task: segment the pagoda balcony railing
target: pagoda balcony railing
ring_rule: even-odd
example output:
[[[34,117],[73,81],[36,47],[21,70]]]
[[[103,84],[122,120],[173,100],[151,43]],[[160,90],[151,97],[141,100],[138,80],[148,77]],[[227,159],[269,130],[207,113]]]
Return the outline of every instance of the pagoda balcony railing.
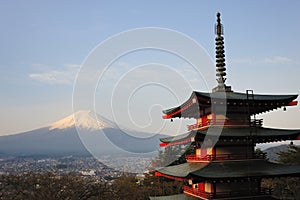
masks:
[[[193,188],[189,186],[183,186],[183,190],[185,194],[186,193],[192,194],[197,196],[202,197],[209,199],[213,198],[214,196],[214,194],[212,193],[206,192],[202,190],[196,189],[198,188]]]
[[[267,155],[266,153],[260,153],[258,154],[251,155],[239,154],[227,154],[209,155],[201,156],[193,154],[191,155],[186,155],[186,160],[189,162],[193,162],[210,161],[227,160],[236,160],[253,159],[266,159]]]
[[[253,127],[262,127],[263,123],[263,119],[255,119],[250,121],[250,126]]]
[[[234,191],[216,192],[217,193],[211,192],[206,192],[197,188],[193,188],[190,186],[183,186],[183,189],[184,193],[192,194],[192,195],[208,199],[217,198],[224,198],[235,197],[254,196],[263,196],[272,195],[272,189],[268,188],[261,188],[258,190],[257,191],[253,190],[249,191],[250,190],[242,191]]]
[[[195,124],[189,125],[187,126],[188,130],[188,131],[201,129],[202,128],[213,125],[226,126],[244,126],[257,127],[261,127],[263,123],[263,119],[255,119],[250,121],[250,124],[249,121],[236,120],[230,119],[231,120],[226,119],[224,120],[207,120],[206,122]]]

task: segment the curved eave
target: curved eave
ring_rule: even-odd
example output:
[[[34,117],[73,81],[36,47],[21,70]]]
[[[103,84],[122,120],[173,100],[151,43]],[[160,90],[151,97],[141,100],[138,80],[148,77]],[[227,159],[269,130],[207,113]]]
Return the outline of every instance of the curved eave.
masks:
[[[232,106],[236,107],[241,106],[246,107],[245,103],[249,100],[251,107],[250,105],[251,114],[257,114],[280,108],[286,106],[292,106],[297,105],[297,101],[292,101],[298,97],[298,95],[267,95],[255,94],[251,97],[245,93],[229,92],[224,93],[222,92],[211,93],[197,92],[193,91],[189,99],[179,106],[169,109],[163,111],[163,118],[167,119],[179,117],[193,117],[193,112],[188,111],[188,109],[195,105],[197,106],[196,109],[201,109],[211,105],[212,104],[222,104],[222,105],[226,102],[228,106]]]
[[[244,128],[236,127],[238,128],[217,127],[211,126],[209,129],[197,131],[197,136],[205,136],[209,134],[211,136],[232,138],[239,137],[241,138],[246,137],[251,137],[255,138],[264,137],[268,138],[269,137],[274,138],[287,137],[291,137],[296,140],[300,133],[300,130],[296,129],[295,130],[287,129],[276,129],[272,128],[256,127],[246,127],[248,128],[242,127]],[[221,135],[220,133],[221,130]]]
[[[288,176],[292,177],[300,175],[300,166],[291,166],[274,163],[264,160],[258,160],[247,160],[229,161],[215,162],[211,162],[207,164],[201,163],[186,163],[178,165],[161,168],[156,171],[161,175],[167,178],[180,179],[192,179],[196,178],[211,179],[230,179],[234,178],[265,177],[284,177]]]
[[[196,132],[192,131],[184,134],[183,134],[175,136],[168,137],[164,138],[160,138],[160,141],[163,143],[167,144],[173,143],[173,145],[180,142],[180,143],[183,144],[185,143],[181,143],[182,142],[188,143],[192,141],[193,139],[190,138],[194,138],[196,134]],[[163,146],[162,144],[161,146]],[[170,145],[166,145],[168,146]]]
[[[163,176],[167,178],[178,179],[186,179],[190,178],[188,177],[190,173],[198,170],[206,166],[208,164],[196,163],[184,163],[177,165],[164,167],[156,170],[157,173],[158,171],[157,176],[159,172],[160,177],[161,176]]]
[[[205,130],[192,131],[187,133],[176,136],[169,137],[159,139],[163,143],[159,146],[169,146],[181,144],[186,144],[197,140],[201,141],[209,134],[210,137],[215,137],[218,139],[240,139],[242,140],[250,137],[252,139],[256,141],[254,142],[260,143],[277,141],[286,140],[300,140],[300,130],[276,129],[259,127],[255,128],[229,128],[215,127],[213,126]]]
[[[233,178],[256,177],[283,177],[290,176],[292,177],[300,175],[300,166],[295,166],[285,165],[274,163],[264,160],[242,160],[240,161],[213,162],[210,163],[205,167],[201,169],[194,171],[189,174],[192,177],[196,177],[208,179],[216,179]]]
[[[281,100],[275,100],[261,101],[257,100],[253,102],[252,103],[250,99],[249,106],[247,101],[233,102],[232,102],[228,100],[227,103],[227,113],[245,113],[245,109],[246,109],[248,113],[248,108],[251,115],[256,114],[260,114],[282,108],[282,107],[295,106],[298,104],[298,101],[288,100],[283,101]]]
[[[297,98],[299,96],[296,94],[276,95],[268,94],[253,94],[253,99],[251,93],[250,93],[247,98],[247,93],[231,92],[225,92],[227,93],[220,92],[212,93],[194,92],[197,94],[201,94],[201,96],[212,98],[216,100],[224,100],[226,97],[226,100],[248,100],[246,99],[257,101],[291,101]]]
[[[193,92],[189,98],[189,99],[179,106],[165,110],[162,111],[164,115],[163,114],[163,119],[168,119],[172,118],[181,117],[183,112],[190,108],[190,107],[197,102],[193,101],[193,100],[196,96],[195,92]]]
[[[163,196],[149,197],[150,200],[199,200],[199,198],[193,197],[188,195],[182,194],[176,194],[178,195]]]

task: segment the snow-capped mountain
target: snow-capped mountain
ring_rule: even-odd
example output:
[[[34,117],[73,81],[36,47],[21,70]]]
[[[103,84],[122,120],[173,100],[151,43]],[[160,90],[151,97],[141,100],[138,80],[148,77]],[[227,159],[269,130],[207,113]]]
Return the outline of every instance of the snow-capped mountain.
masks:
[[[157,151],[159,144],[159,138],[166,136],[164,135],[156,135],[145,138],[146,133],[142,133],[134,132],[130,134],[118,128],[111,122],[91,111],[79,111],[71,115],[42,128],[14,135],[0,136],[0,155],[15,155],[19,156],[38,155],[68,155],[72,154],[79,155],[85,155],[96,154],[100,155],[119,154],[123,152],[141,153],[145,153]],[[133,135],[137,136],[141,134],[141,138],[131,136]]]
[[[56,129],[62,129],[71,128],[75,126],[82,128],[93,130],[97,130],[107,128],[112,128],[112,127],[102,120],[100,122],[99,118],[101,118],[95,113],[91,111],[81,110],[67,117],[55,122],[49,126],[50,131],[51,130]]]

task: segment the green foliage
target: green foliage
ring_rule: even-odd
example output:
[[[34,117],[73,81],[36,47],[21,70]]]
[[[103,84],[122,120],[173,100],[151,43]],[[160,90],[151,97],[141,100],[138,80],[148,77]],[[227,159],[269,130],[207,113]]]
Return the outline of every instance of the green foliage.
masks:
[[[41,173],[43,174],[29,172],[29,173],[20,174],[14,175],[4,175],[0,176],[0,199],[6,200],[11,199],[17,200],[26,199],[38,200],[43,199],[47,200],[66,199],[106,199],[105,196],[106,190],[105,185],[95,182],[95,180],[89,179],[89,180],[75,174],[67,174],[59,176],[52,173]]]
[[[143,181],[139,184],[136,181],[134,177],[127,176],[125,175],[116,180],[116,182],[114,185],[115,199],[120,200],[126,200],[130,199],[135,200],[148,200],[150,195],[151,196],[157,196],[177,194],[181,192],[182,188],[182,182],[170,180],[162,181],[162,179],[154,176],[153,174],[148,174]]]
[[[165,147],[164,151],[159,151],[159,153],[157,157],[151,161],[151,166],[149,167],[149,171],[156,171],[154,170],[160,167],[163,167],[171,165],[176,165],[181,164],[186,162],[185,156],[188,154],[194,154],[195,152],[195,147],[191,145],[192,146],[178,145],[174,145],[176,146],[171,146]]]
[[[299,185],[300,181],[299,177],[291,177],[287,178],[285,177],[281,177],[283,178],[268,179],[264,179],[262,182],[262,187],[272,189],[273,193],[274,196],[280,199],[292,199],[296,200],[300,199],[300,187]]]
[[[62,175],[56,175],[52,173],[29,173],[14,175],[0,175],[0,200],[21,200],[25,199],[38,200],[44,199],[45,200],[58,200],[56,199],[65,200],[108,200],[106,199],[115,200],[148,200],[150,196],[170,195],[180,193],[182,187],[182,183],[178,181],[164,181],[160,178],[156,177],[152,174],[148,174],[142,182],[137,182],[134,176],[124,175],[119,178],[112,184],[100,183],[92,177],[83,177],[74,173]]]
[[[282,163],[283,164],[300,165],[300,147],[293,145],[289,145],[289,150],[286,152],[280,152],[278,153],[279,157],[278,162]]]
[[[160,196],[177,194],[182,192],[183,183],[180,181],[169,180],[162,177],[156,177],[151,173],[146,176],[144,180],[138,182],[134,176],[124,175],[117,179],[116,179],[114,183],[99,183],[94,177],[83,177],[74,173],[59,175],[52,173],[37,173],[29,172],[21,174],[0,175],[0,199],[3,200],[17,199],[15,200],[27,199],[38,200],[42,199],[49,200],[55,199],[70,200],[82,200],[86,199],[93,200],[111,199],[114,200],[148,200],[150,196]],[[186,162],[185,155],[194,153],[194,147],[179,146],[174,146],[166,147],[164,151],[160,151],[158,157],[152,161],[152,172],[157,167]]]
[[[260,148],[256,148],[255,150],[255,154],[258,155],[262,154],[263,152]]]
[[[268,179],[264,179],[262,183],[262,186],[267,188],[271,188],[273,191],[273,195],[280,199],[296,199],[296,200],[300,199],[300,178],[298,177],[282,177],[284,178]],[[286,152],[280,152],[278,153],[279,157],[278,162],[283,164],[290,165],[300,165],[300,147],[292,145],[290,145],[288,151]]]

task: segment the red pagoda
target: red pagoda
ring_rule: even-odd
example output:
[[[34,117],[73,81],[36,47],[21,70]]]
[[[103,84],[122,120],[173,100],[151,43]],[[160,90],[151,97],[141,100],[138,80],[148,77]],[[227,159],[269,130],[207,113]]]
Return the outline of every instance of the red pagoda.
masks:
[[[186,162],[182,164],[164,167],[157,170],[155,175],[172,179],[185,181],[186,185],[183,188],[183,193],[178,196],[168,197],[171,199],[274,199],[271,195],[271,191],[261,187],[261,182],[263,178],[292,177],[300,175],[300,166],[289,166],[267,161],[265,154],[259,154],[255,153],[255,145],[259,143],[264,143],[299,139],[300,130],[291,130],[264,128],[262,119],[256,119],[254,115],[280,108],[286,109],[287,106],[293,106],[297,105],[296,99],[298,95],[264,95],[254,94],[252,90],[248,90],[244,93],[240,93],[232,91],[231,87],[225,84],[226,78],[224,47],[223,29],[220,18],[220,13],[217,13],[217,23],[215,28],[216,36],[216,72],[218,85],[210,93],[194,91],[188,100],[180,106],[163,111],[163,119],[182,118],[192,118],[196,119],[196,123],[188,126],[188,133],[176,136],[161,139],[161,147],[176,145],[189,144],[195,146],[195,152],[191,155],[186,155]],[[149,199],[169,199],[165,197],[152,197]]]

